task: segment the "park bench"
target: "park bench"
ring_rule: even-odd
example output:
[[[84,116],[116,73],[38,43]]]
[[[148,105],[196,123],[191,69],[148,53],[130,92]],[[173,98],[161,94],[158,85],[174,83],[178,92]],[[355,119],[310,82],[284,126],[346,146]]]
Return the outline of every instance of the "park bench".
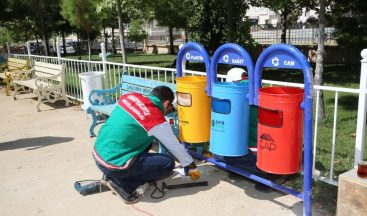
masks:
[[[16,95],[25,87],[34,91],[32,92],[38,96],[38,102],[36,105],[36,109],[38,113],[40,110],[40,104],[45,102],[49,102],[53,103],[59,100],[65,100],[65,105],[68,106],[69,104],[69,100],[66,95],[65,88],[65,64],[54,64],[39,62],[36,61],[33,68],[29,72],[33,75],[33,79],[23,80],[12,80],[11,84],[14,88],[13,98],[16,99]]]
[[[87,113],[91,114],[92,118],[92,123],[90,127],[90,136],[92,137],[96,136],[94,132],[94,128],[99,124],[105,122],[105,121],[111,113],[115,107],[118,99],[120,95],[131,92],[139,93],[145,95],[149,95],[152,89],[155,87],[163,85],[167,86],[172,89],[173,92],[176,92],[176,85],[172,83],[146,79],[138,77],[127,75],[123,75],[120,84],[110,89],[102,90],[92,90],[89,96],[89,100],[91,105],[87,110]]]
[[[0,80],[1,78],[5,84],[6,82],[6,88],[5,92],[9,97],[10,85],[11,81],[14,79],[20,80],[29,78],[29,73],[28,75],[27,71],[29,68],[29,61],[27,60],[13,58],[9,58],[7,62],[3,65],[1,66],[0,71]]]

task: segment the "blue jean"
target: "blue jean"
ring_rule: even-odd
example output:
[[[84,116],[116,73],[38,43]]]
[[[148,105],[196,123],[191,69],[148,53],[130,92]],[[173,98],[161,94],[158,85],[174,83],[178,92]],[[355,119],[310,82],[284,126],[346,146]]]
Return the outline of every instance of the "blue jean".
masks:
[[[139,154],[131,166],[126,170],[111,170],[106,168],[102,166],[97,163],[98,168],[110,179],[117,184],[122,188],[128,193],[133,193],[137,187],[147,182],[151,182],[167,177],[172,174],[173,170],[175,166],[175,161],[170,155],[158,153],[153,153],[143,152]]]

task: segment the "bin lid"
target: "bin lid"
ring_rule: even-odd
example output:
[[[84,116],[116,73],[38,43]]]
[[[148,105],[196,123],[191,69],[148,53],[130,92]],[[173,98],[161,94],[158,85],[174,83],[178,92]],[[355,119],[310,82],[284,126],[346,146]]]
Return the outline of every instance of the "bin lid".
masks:
[[[177,83],[206,83],[207,81],[207,77],[205,76],[187,76],[183,77],[177,77],[176,80]]]
[[[102,72],[95,71],[91,72],[84,72],[79,74],[79,77],[83,79],[87,78],[96,77],[102,76],[105,74]]]

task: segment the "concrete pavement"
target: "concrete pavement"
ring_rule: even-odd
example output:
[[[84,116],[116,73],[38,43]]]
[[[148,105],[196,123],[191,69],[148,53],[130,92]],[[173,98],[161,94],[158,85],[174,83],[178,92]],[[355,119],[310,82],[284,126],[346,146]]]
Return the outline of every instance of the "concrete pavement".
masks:
[[[157,216],[216,215],[302,215],[302,201],[297,198],[274,191],[260,192],[255,187],[255,183],[239,178],[231,178],[227,172],[207,163],[199,163],[199,167],[202,172],[202,180],[209,180],[209,187],[170,190],[163,199],[152,199],[150,195],[154,189],[151,185],[140,201],[133,206],[125,204],[116,196],[109,191],[86,196],[82,196],[73,189],[74,181],[88,179],[97,179],[101,178],[101,173],[95,166],[91,153],[95,139],[89,137],[88,129],[91,121],[78,106],[64,107],[64,103],[41,105],[41,112],[35,112],[36,100],[32,94],[20,95],[18,100],[14,101],[11,96],[5,96],[4,87],[0,86],[0,97],[1,116],[0,125],[0,216],[17,215],[21,216],[42,215],[58,216],[75,215],[81,216],[124,215],[153,215]],[[171,185],[191,181],[176,175],[164,180]],[[314,208],[314,215],[323,215],[324,211]],[[137,209],[147,212],[143,213]]]

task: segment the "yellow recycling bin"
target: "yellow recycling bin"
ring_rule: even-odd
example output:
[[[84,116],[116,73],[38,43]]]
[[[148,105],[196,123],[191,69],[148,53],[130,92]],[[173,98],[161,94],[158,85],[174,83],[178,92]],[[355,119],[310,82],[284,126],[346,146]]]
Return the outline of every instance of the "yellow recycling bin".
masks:
[[[188,76],[186,77],[180,77],[176,78],[176,83],[178,116],[179,124],[179,139],[184,142],[191,143],[196,143],[205,142],[209,141],[210,137],[210,115],[211,111],[210,107],[211,101],[205,90],[207,83],[207,76]]]

